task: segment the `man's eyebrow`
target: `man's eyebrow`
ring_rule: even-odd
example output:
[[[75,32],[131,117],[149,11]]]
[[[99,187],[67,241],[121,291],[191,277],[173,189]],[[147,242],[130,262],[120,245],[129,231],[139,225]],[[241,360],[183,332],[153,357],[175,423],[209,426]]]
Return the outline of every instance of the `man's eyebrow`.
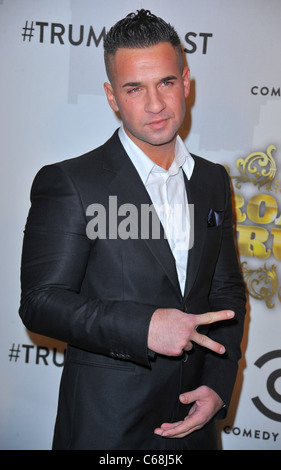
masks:
[[[177,80],[178,78],[178,77],[171,75],[166,77],[165,77],[161,79],[159,83],[173,80]]]
[[[128,82],[123,85],[122,84],[122,88],[131,87],[137,87],[142,85],[142,82]],[[177,80],[179,78],[173,75],[169,75],[169,76],[163,78],[159,80],[159,83],[165,82],[173,80]]]
[[[125,83],[123,86],[122,84],[122,88],[129,87],[136,87],[141,85],[141,82],[129,82]]]

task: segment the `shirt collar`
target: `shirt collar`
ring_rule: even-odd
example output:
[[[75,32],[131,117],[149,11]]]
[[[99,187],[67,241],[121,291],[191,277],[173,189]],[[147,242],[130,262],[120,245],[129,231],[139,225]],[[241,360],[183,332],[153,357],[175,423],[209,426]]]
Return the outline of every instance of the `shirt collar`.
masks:
[[[124,148],[138,172],[144,184],[146,184],[149,175],[152,170],[164,172],[167,171],[157,165],[134,143],[129,137],[125,131],[122,123],[118,132],[120,140]],[[177,135],[175,147],[175,159],[167,172],[170,175],[176,175],[181,167],[183,169],[188,179],[190,179],[194,168],[194,160],[188,151],[182,139]]]

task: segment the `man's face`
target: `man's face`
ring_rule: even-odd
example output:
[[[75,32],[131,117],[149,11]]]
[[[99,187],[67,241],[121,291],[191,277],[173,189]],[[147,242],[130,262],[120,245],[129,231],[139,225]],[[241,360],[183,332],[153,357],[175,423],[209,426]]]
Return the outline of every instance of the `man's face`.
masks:
[[[111,65],[113,78],[112,85],[105,83],[105,89],[109,104],[114,111],[119,111],[123,122],[124,128],[129,136],[148,156],[155,146],[163,146],[171,144],[175,138],[177,132],[183,121],[185,113],[185,100],[189,92],[189,71],[187,67],[182,71],[180,67],[177,53],[172,45],[166,41],[150,47],[132,49],[126,48],[118,49]]]

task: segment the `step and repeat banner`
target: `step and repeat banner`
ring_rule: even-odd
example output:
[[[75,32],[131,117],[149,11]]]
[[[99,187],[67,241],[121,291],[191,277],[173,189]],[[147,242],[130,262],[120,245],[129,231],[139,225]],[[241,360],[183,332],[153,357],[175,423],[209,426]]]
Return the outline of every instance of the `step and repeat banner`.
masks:
[[[190,151],[226,166],[232,182],[236,219],[237,243],[248,296],[248,310],[242,347],[243,353],[230,410],[225,420],[218,422],[221,447],[225,450],[281,450],[281,59],[281,0],[172,0],[150,0],[144,1],[128,0],[0,0],[1,96],[0,148],[1,152],[1,313],[0,369],[1,385],[0,416],[0,449],[50,449],[56,412],[58,390],[64,359],[65,345],[27,331],[18,316],[20,293],[20,263],[23,231],[29,207],[29,193],[34,176],[43,165],[80,155],[102,144],[120,124],[108,105],[102,88],[106,78],[103,61],[103,37],[112,24],[130,12],[144,7],[172,23],[179,32],[191,74],[191,88],[182,135]]]

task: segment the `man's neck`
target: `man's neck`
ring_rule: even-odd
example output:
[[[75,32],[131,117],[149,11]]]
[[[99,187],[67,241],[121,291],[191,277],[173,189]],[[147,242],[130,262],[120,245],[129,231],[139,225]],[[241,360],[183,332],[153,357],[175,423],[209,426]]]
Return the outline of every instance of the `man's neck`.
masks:
[[[158,145],[153,145],[144,141],[137,139],[132,135],[125,129],[125,131],[133,142],[157,165],[161,167],[166,170],[168,170],[174,160],[175,154],[175,150],[176,136],[169,142],[164,144]]]
[[[173,145],[169,148],[168,149],[165,143],[165,145],[155,146],[155,148],[150,149],[151,145],[148,149],[146,146],[139,146],[141,149],[155,164],[164,169],[167,170],[169,169],[174,160],[175,154],[175,142],[173,142]]]

